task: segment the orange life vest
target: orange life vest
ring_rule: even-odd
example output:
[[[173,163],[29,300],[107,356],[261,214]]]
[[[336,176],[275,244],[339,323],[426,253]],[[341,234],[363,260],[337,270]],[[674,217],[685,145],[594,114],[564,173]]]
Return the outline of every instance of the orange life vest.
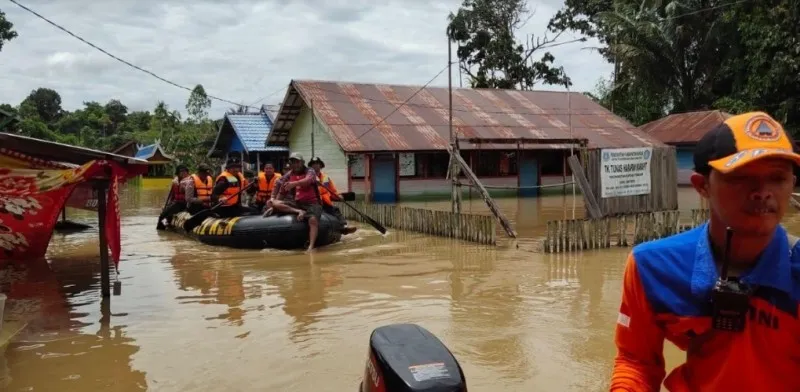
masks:
[[[323,204],[324,205],[333,206],[332,199],[338,199],[338,195],[332,195],[328,188],[335,192],[337,191],[332,181],[328,175],[320,171],[318,176],[319,188],[319,192],[320,198]]]
[[[279,178],[281,178],[281,174],[275,172],[272,177],[269,181],[266,179],[266,175],[263,171],[258,173],[258,188],[256,196],[256,203],[264,203],[270,199],[276,183]]]
[[[203,205],[210,206],[211,200],[211,195],[213,187],[213,182],[211,176],[206,176],[206,180],[204,184],[203,180],[196,174],[193,174],[192,177],[194,184],[195,193],[195,197],[201,201]]]
[[[239,194],[240,190],[247,186],[247,181],[241,173],[240,173],[235,176],[227,171],[223,171],[216,179],[218,181],[222,178],[227,179],[228,186],[222,194],[221,196],[228,197],[223,206],[232,206],[241,204]]]
[[[183,189],[180,185],[180,179],[176,178],[173,180],[172,187],[172,200],[175,202],[185,202],[186,200],[186,196],[183,191]]]

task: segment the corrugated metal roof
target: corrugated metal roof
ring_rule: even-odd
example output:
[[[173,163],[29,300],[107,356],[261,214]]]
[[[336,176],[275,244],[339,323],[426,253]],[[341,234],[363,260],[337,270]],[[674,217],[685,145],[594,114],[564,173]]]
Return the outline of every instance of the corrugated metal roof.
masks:
[[[384,85],[318,81],[292,81],[277,117],[268,143],[286,145],[289,133],[303,105],[312,106],[318,118],[326,124],[334,139],[347,152],[370,151],[417,151],[445,149],[449,141],[448,110],[448,88],[427,87],[416,93],[422,86]],[[568,94],[563,92],[480,89],[453,88],[453,124],[459,138],[523,138],[564,142],[565,139],[586,139],[591,148],[615,148],[645,146],[664,146],[661,142],[636,129],[632,124],[610,112],[581,93],[571,93],[568,105]],[[517,148],[506,144],[483,144],[479,148]],[[564,144],[535,146],[528,144],[522,148],[564,148]],[[463,149],[477,148],[476,144],[460,143]]]
[[[692,144],[698,142],[704,134],[733,115],[717,110],[711,111],[702,111],[672,114],[665,117],[640,126],[639,129],[644,132],[664,143],[671,144]]]
[[[232,115],[230,114],[225,116],[232,126],[238,137],[248,152],[271,151],[287,151],[287,148],[283,146],[265,146],[265,142],[269,135],[273,125],[273,122],[267,114],[255,115]]]

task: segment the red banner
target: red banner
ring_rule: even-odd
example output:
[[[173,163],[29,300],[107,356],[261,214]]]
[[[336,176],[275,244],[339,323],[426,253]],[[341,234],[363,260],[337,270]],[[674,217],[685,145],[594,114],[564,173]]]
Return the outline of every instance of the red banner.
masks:
[[[58,216],[68,199],[82,203],[78,208],[96,209],[97,198],[91,184],[88,180],[99,176],[107,178],[106,171],[110,172],[105,222],[106,228],[106,238],[113,262],[118,263],[121,251],[120,238],[120,220],[118,190],[120,182],[130,176],[137,176],[148,168],[144,165],[135,168],[136,173],[128,173],[122,166],[110,161],[92,161],[80,167],[65,169],[56,168],[36,169],[36,165],[17,154],[10,155],[0,150],[0,260],[25,260],[44,256]],[[73,198],[69,195],[74,191],[78,192]]]

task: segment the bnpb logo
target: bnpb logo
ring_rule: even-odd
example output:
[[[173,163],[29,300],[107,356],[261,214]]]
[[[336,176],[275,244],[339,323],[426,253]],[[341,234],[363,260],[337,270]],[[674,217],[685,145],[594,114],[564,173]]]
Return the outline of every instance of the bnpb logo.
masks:
[[[757,115],[748,120],[745,125],[744,130],[746,135],[753,139],[761,141],[777,141],[781,135],[781,126],[769,117],[761,115]]]

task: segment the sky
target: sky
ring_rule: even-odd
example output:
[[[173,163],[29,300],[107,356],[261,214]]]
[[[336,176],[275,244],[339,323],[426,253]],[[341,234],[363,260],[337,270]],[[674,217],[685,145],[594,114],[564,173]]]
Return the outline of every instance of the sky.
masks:
[[[125,0],[94,1],[58,0],[16,0],[39,14],[119,58],[182,86],[202,84],[209,95],[255,107],[265,104],[279,105],[291,79],[311,79],[371,83],[423,85],[447,65],[447,40],[444,34],[449,13],[457,10],[462,0],[320,0],[228,1],[222,2],[178,0],[143,1]],[[119,62],[51,25],[10,2],[2,1],[0,8],[20,36],[5,44],[0,52],[0,103],[18,104],[34,89],[44,86],[55,90],[62,96],[62,107],[68,110],[79,109],[84,101],[106,102],[118,98],[131,110],[151,110],[160,99],[184,114],[189,92]],[[613,68],[591,49],[599,44],[590,40],[548,48],[573,81],[572,91],[593,91],[599,79],[608,76]],[[563,4],[563,0],[528,1],[533,14],[519,34],[545,35],[547,22]],[[220,116],[234,104],[213,100],[211,117]],[[447,87],[447,71],[430,84]],[[567,32],[557,42],[573,41],[580,36]],[[564,87],[541,85],[539,89],[564,91]],[[454,87],[460,84],[454,67]]]

